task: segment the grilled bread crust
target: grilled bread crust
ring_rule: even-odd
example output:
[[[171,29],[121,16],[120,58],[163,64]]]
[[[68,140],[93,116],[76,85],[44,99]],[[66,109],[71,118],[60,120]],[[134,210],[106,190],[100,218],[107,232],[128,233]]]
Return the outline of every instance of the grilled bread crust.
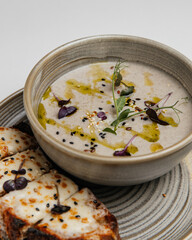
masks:
[[[68,240],[119,240],[121,239],[119,235],[118,229],[118,225],[116,219],[112,214],[108,213],[108,215],[102,220],[106,223],[108,223],[110,228],[112,232],[113,233],[109,235],[105,235],[101,233],[99,234],[81,234],[83,235],[75,238],[67,238],[60,236],[60,237],[51,233],[45,232],[43,228],[29,228],[26,235],[26,240]]]
[[[73,222],[70,222],[70,217],[74,218],[71,211],[68,219],[65,213],[57,216],[65,219],[66,224],[69,219],[69,228],[67,233],[62,230],[60,232],[60,226],[57,219],[55,223],[57,229],[54,228],[49,221],[49,218],[54,216],[50,208],[43,211],[47,214],[41,215],[42,219],[37,219],[36,223],[35,221],[30,222],[27,218],[27,214],[22,215],[19,211],[24,208],[17,204],[11,204],[17,199],[21,202],[20,195],[27,199],[27,189],[15,190],[13,194],[5,191],[0,196],[0,240],[120,240],[118,225],[116,218],[108,210],[103,203],[98,200],[90,190],[86,188],[78,191],[78,186],[74,183],[72,183],[73,187],[72,186],[73,191],[70,196],[61,194],[66,191],[60,187],[61,193],[60,193],[62,201],[61,204],[69,204],[72,210],[76,209],[78,211],[83,215],[84,209],[88,209],[88,212],[85,211],[85,216],[89,219],[84,232],[84,226],[80,224],[81,230],[76,231],[73,225]],[[37,185],[36,181],[40,181],[46,175],[50,175],[52,166],[46,163],[46,157],[39,152],[35,157],[32,155],[36,154],[36,150],[26,150],[32,148],[38,148],[35,139],[29,135],[14,128],[10,128],[0,127],[0,168],[2,172],[0,175],[1,183],[1,191],[2,193],[4,181],[14,181],[14,175],[18,167],[21,166],[26,169],[26,170],[23,176],[27,177],[28,185],[35,184],[35,189]],[[73,205],[74,201],[73,198],[78,197],[79,195],[79,208]],[[57,182],[54,186],[63,182],[57,178],[59,174],[53,178]],[[28,172],[33,170],[33,167],[38,174],[33,175]],[[53,200],[49,205],[53,207],[55,205]],[[41,189],[50,187],[45,184]],[[31,197],[35,197],[33,191],[31,191]],[[67,185],[65,184],[61,186],[66,189]],[[29,167],[28,163],[31,164],[30,161],[34,163]],[[71,193],[69,189],[67,193]],[[80,222],[77,222],[78,226]]]

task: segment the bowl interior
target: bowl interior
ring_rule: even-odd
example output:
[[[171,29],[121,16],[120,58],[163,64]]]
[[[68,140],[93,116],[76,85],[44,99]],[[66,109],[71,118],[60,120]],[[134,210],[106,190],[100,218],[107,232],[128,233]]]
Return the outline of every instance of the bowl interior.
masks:
[[[26,83],[24,92],[25,106],[28,112],[35,122],[37,128],[43,133],[44,129],[42,129],[37,119],[38,106],[44,92],[54,81],[64,74],[78,67],[91,63],[106,61],[115,61],[122,59],[127,61],[144,63],[155,67],[171,75],[182,84],[192,97],[192,65],[190,61],[181,54],[167,46],[153,41],[137,37],[113,35],[108,35],[106,36],[98,36],[81,39],[64,45],[54,50],[44,57],[34,68],[31,72]],[[192,135],[191,131],[184,141],[179,142],[176,146],[168,148],[168,151],[172,151],[178,148],[180,148],[186,145],[192,141]],[[157,153],[149,154],[150,155],[156,156],[164,154],[165,150]],[[130,157],[136,159],[139,157]]]

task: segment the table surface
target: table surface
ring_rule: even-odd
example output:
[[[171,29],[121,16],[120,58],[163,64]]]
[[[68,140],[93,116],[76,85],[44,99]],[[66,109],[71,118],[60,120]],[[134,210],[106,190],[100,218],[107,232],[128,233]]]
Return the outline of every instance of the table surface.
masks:
[[[23,88],[28,75],[33,67],[42,57],[55,48],[63,44],[73,40],[88,36],[104,34],[123,34],[137,36],[151,39],[165,44],[177,50],[192,60],[192,30],[191,26],[192,20],[192,16],[191,12],[192,6],[192,1],[188,0],[164,0],[160,1],[148,0],[120,0],[116,1],[112,0],[96,0],[98,1],[84,0],[78,1],[72,0],[68,1],[60,0],[8,0],[0,0],[0,81],[1,85],[0,90],[0,101],[19,89]]]

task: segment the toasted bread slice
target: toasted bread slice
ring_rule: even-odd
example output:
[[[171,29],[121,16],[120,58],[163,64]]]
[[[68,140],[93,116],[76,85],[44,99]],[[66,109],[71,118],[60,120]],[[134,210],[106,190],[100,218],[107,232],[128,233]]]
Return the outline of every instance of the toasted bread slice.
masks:
[[[28,181],[32,181],[35,179],[39,178],[41,175],[50,170],[51,166],[50,162],[47,160],[43,153],[40,149],[35,149],[37,150],[27,150],[23,152],[19,153],[3,159],[0,162],[0,195],[5,194],[6,192],[4,188],[4,183],[9,180],[14,180],[17,173],[17,178],[21,176],[25,177]],[[23,171],[18,172],[20,167]]]
[[[18,152],[21,152],[27,149],[35,147],[37,143],[36,143],[35,139],[26,133],[22,132],[19,130],[15,128],[12,128],[0,127],[0,159],[4,158],[5,157],[10,156]]]
[[[28,228],[33,226],[46,217],[46,215],[50,213],[52,208],[58,203],[58,192],[62,193],[60,200],[64,201],[68,198],[73,194],[78,191],[78,186],[72,181],[68,178],[64,176],[54,170],[49,173],[45,174],[38,179],[28,183],[28,184],[24,189],[17,191],[13,191],[6,195],[0,199],[2,220],[4,228],[2,231],[4,236],[8,236],[10,240],[24,239],[22,238]]]
[[[86,188],[81,190],[73,195],[68,199],[66,201],[62,201],[62,206],[64,206],[69,210],[61,214],[57,214],[53,212],[48,213],[40,223],[35,225],[33,228],[29,228],[26,234],[26,238],[29,240],[35,239],[38,240],[89,240],[115,240],[120,239],[118,232],[118,227],[116,219],[107,209],[100,201],[98,201],[91,191]]]

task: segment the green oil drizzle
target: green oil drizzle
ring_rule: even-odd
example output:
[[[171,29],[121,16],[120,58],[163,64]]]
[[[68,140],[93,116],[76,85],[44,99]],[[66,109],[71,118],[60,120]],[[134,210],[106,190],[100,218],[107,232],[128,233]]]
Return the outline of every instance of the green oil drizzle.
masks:
[[[44,100],[48,98],[49,98],[51,90],[51,87],[48,87],[44,94],[43,93],[42,99]]]
[[[138,152],[138,148],[134,145],[132,143],[129,147],[128,145],[127,152],[129,152],[131,154],[136,154],[134,153]]]
[[[47,115],[44,105],[41,103],[40,102],[38,109],[38,120],[44,129],[46,129],[46,124],[56,125],[57,124],[55,120],[48,118],[46,118],[46,113]]]
[[[162,145],[159,143],[152,143],[150,147],[151,152],[155,152],[159,151],[163,149]]]
[[[171,125],[173,127],[177,127],[178,126],[178,122],[177,124],[172,117],[170,117],[164,116],[161,112],[161,114],[159,114],[158,118],[161,120],[166,121],[166,122],[170,124],[168,125]]]
[[[97,88],[93,88],[92,89],[91,84],[85,84],[74,79],[70,79],[66,81],[66,85],[65,96],[67,98],[73,98],[74,96],[73,92],[71,91],[73,90],[77,91],[82,94],[86,94],[91,95],[98,93],[96,94],[101,94],[100,90]]]
[[[153,123],[149,124],[143,125],[143,131],[139,133],[139,132],[133,130],[131,131],[133,135],[137,134],[140,137],[144,139],[149,142],[157,142],[159,140],[160,132],[158,127],[156,123]]]

